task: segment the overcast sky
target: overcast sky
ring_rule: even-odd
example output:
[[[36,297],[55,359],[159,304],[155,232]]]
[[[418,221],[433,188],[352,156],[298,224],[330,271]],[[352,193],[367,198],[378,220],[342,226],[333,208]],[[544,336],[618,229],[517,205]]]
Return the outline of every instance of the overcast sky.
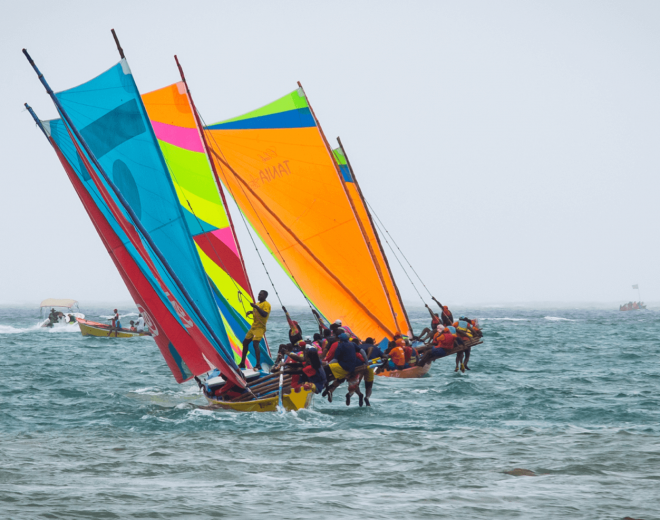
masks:
[[[497,2],[364,2],[248,2],[26,1],[1,3],[0,10],[0,135],[2,166],[0,185],[0,303],[37,303],[47,297],[74,298],[80,301],[130,301],[130,297],[54,154],[22,105],[28,101],[43,120],[57,113],[20,50],[26,46],[55,91],[69,88],[92,78],[119,60],[109,29],[115,27],[141,92],[148,92],[179,80],[172,56],[178,53],[197,105],[206,122],[215,122],[257,108],[293,90],[300,79],[329,140],[341,136],[365,195],[433,293],[444,302],[628,301],[636,296],[630,285],[640,283],[643,300],[660,300],[658,221],[660,110],[660,2]],[[254,287],[270,288],[241,224],[239,234]],[[296,290],[269,260],[280,293],[287,304],[303,303]],[[420,302],[403,273],[394,270],[405,301]]]

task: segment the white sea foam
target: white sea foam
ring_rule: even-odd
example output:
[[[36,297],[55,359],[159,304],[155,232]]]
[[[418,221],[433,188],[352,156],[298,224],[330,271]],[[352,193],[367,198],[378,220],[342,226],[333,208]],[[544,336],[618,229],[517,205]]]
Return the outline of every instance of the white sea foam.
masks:
[[[25,329],[26,328],[15,328],[11,326],[4,325],[0,325],[0,334],[15,334],[22,333],[26,332],[30,330],[29,328]]]
[[[515,318],[504,317],[500,318],[478,318],[479,321],[487,321],[485,320],[494,321],[530,321],[529,319],[525,318]]]
[[[559,317],[550,316],[546,316],[545,319],[551,321],[577,321],[577,320]]]

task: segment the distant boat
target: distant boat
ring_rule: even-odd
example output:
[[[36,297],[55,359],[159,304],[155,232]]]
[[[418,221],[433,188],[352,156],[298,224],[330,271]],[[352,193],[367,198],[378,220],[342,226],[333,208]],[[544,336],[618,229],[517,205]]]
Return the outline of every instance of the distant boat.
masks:
[[[646,305],[642,302],[629,302],[629,303],[621,305],[619,309],[621,311],[630,311],[645,310],[647,309]]]
[[[85,317],[80,311],[77,301],[72,299],[57,299],[49,298],[41,302],[40,307],[40,316],[42,320],[41,327],[52,327],[57,324],[66,325],[75,325],[78,320]],[[52,310],[49,313],[48,309]]]
[[[107,337],[116,338],[126,338],[144,336],[151,336],[151,333],[147,331],[132,331],[129,329],[122,328],[118,329],[114,328],[110,325],[91,321],[79,318],[78,323],[83,336]]]

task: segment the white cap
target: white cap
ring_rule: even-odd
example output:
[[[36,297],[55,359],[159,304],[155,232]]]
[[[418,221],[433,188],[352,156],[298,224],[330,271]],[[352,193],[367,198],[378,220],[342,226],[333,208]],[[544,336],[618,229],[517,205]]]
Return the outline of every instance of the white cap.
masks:
[[[335,321],[334,324],[339,325],[343,324],[342,323],[342,321],[338,319],[338,320]]]

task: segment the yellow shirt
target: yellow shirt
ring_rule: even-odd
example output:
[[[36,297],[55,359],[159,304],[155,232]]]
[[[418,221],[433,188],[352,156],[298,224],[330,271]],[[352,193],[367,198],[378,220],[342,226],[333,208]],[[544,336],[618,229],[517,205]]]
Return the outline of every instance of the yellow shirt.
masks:
[[[270,315],[271,310],[271,306],[269,302],[265,301],[260,303],[255,303],[258,307],[267,313],[266,317],[261,316],[261,314],[255,309],[253,309],[253,328],[266,328],[266,324]]]

